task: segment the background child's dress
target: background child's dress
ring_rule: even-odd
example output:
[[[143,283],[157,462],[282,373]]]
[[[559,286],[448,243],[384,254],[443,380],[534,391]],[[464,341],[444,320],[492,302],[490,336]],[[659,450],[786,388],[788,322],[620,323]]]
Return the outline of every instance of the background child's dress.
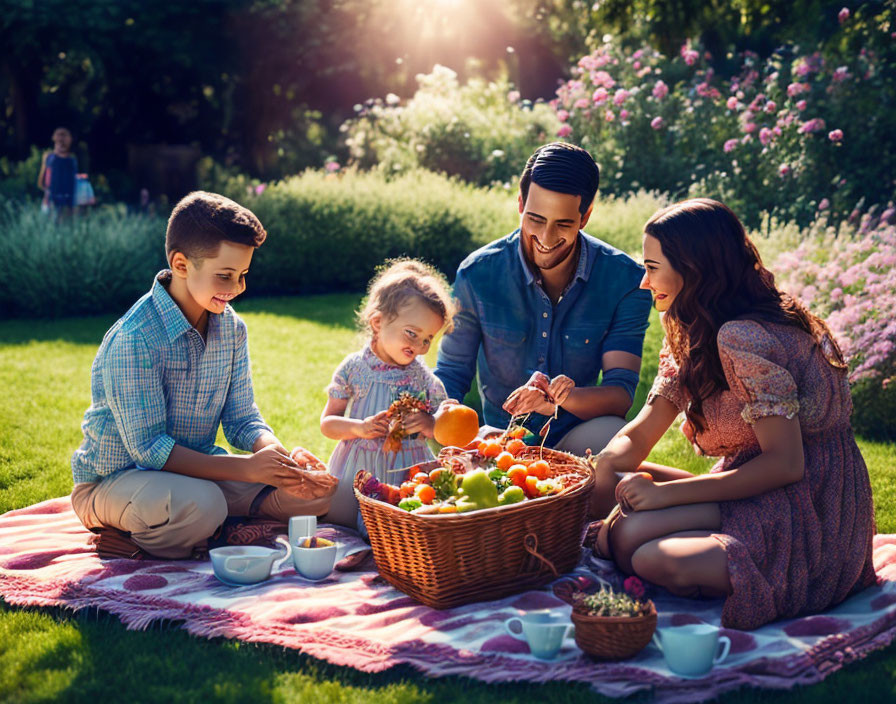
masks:
[[[332,381],[326,390],[331,398],[350,399],[345,417],[363,419],[387,409],[400,393],[424,394],[434,412],[447,397],[442,383],[418,358],[406,366],[389,364],[379,359],[367,344],[364,349],[346,357],[334,373]],[[331,501],[331,508],[325,520],[354,527],[359,509],[352,488],[353,477],[360,468],[369,471],[379,479],[393,484],[405,478],[386,472],[390,469],[408,467],[434,458],[422,435],[403,439],[399,453],[383,453],[382,448],[385,437],[366,439],[357,438],[339,441],[328,463],[331,473],[341,481]]]

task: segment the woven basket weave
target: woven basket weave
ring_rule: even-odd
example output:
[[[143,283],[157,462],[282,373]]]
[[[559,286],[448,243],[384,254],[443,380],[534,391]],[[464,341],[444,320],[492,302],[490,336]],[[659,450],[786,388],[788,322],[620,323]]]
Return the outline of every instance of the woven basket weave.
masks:
[[[575,640],[580,649],[596,658],[616,660],[629,658],[637,654],[650,642],[657,625],[657,614],[655,606],[651,600],[649,614],[636,617],[606,617],[586,615],[573,610],[571,616],[575,629]]]
[[[462,514],[416,515],[364,495],[358,490],[370,475],[360,470],[355,478],[355,492],[368,533],[379,573],[392,585],[424,604],[440,610],[476,601],[491,600],[543,585],[575,567],[578,562],[593,480],[590,466],[581,458],[545,448],[543,457],[551,464],[554,475],[563,477],[568,485],[561,493],[516,504]],[[539,458],[539,448],[531,448],[521,453],[520,458]]]

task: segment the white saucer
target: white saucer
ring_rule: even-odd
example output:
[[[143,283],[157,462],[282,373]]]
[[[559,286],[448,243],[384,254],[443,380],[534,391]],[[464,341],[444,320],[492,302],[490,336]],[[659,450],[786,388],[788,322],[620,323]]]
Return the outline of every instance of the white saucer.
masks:
[[[240,583],[229,580],[222,577],[215,573],[213,573],[217,580],[226,586],[238,588],[243,587],[249,587],[254,586],[268,580],[261,580],[256,582],[248,583]]]

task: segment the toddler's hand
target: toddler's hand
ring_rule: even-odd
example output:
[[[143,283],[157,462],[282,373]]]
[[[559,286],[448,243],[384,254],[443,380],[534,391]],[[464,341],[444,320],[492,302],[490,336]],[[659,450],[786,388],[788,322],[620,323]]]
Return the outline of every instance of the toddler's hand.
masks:
[[[426,437],[432,437],[435,420],[433,415],[421,411],[417,411],[410,414],[403,424],[404,431],[409,435],[417,433],[421,433]]]
[[[367,439],[387,436],[389,429],[389,419],[387,416],[387,411],[384,410],[372,416],[365,418],[357,428],[356,433],[358,437]]]

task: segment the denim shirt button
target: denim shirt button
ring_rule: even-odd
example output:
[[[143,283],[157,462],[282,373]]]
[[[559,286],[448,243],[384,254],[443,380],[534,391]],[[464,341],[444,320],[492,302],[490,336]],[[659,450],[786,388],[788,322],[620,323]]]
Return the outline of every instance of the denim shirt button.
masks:
[[[543,312],[543,318],[548,318],[548,314],[547,312]]]
[[[542,336],[543,338],[547,338],[548,334],[545,330],[543,333],[542,331]]]

